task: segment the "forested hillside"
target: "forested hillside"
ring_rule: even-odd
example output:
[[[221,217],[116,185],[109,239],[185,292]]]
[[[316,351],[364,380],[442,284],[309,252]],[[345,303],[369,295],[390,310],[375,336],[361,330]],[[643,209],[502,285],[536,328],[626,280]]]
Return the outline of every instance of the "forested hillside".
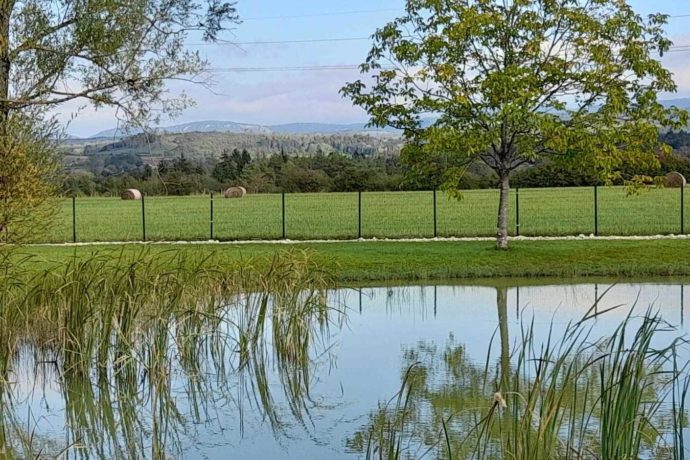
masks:
[[[244,185],[251,193],[292,192],[333,192],[431,189],[441,184],[446,173],[452,169],[465,166],[448,162],[427,165],[424,169],[413,168],[400,157],[402,138],[353,134],[319,135],[260,135],[217,133],[189,133],[150,136],[138,135],[120,141],[71,143],[72,154],[66,157],[66,174],[62,185],[63,193],[82,195],[115,194],[126,188],[137,188],[148,194],[181,195],[218,191],[233,185]],[[515,174],[511,183],[518,187],[559,187],[593,185],[598,182],[594,175],[577,168],[550,161],[542,161],[522,167]],[[676,170],[690,178],[690,133],[664,133],[663,140],[675,149],[672,155],[658,155],[659,167],[644,170],[627,168],[619,184],[640,174],[651,178]],[[487,167],[476,163],[468,169],[457,185],[460,189],[490,188],[496,186],[496,175]]]
[[[73,140],[65,144],[66,151],[72,156],[95,156],[103,154],[135,154],[143,158],[149,157],[154,159],[175,158],[182,155],[191,160],[201,160],[218,159],[225,152],[236,149],[249,151],[256,157],[269,156],[273,154],[304,155],[325,154],[336,152],[352,155],[379,156],[390,156],[398,154],[402,145],[402,140],[399,136],[391,134],[331,134],[327,135],[311,134],[246,134],[213,132],[209,133],[194,132],[178,134],[140,134],[123,139]]]

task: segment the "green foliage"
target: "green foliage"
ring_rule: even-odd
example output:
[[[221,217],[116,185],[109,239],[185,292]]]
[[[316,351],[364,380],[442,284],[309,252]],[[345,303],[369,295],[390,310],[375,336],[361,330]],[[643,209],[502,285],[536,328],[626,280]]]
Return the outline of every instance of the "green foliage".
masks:
[[[230,155],[226,150],[221,156],[220,160],[213,169],[212,175],[219,183],[228,184],[241,178],[246,168],[251,162],[251,157],[245,148],[241,153],[238,149],[234,149]]]
[[[138,158],[134,160],[131,153],[93,156],[86,166],[88,173],[80,169],[67,174],[63,182],[62,193],[70,195],[118,195],[125,188],[137,188],[151,195],[185,195],[222,190],[225,186],[244,185],[251,193],[301,192],[328,192],[411,190],[426,188],[426,181],[421,177],[408,176],[408,168],[402,165],[397,157],[350,156],[339,154],[283,157],[277,154],[266,157],[252,157],[248,152],[235,150],[232,154],[224,154],[219,160],[190,159],[186,156],[159,162],[157,170],[145,165]],[[493,183],[485,178],[478,177],[474,183]]]
[[[496,172],[503,191],[499,205],[498,246],[506,247],[506,203],[511,173],[524,164],[552,155],[557,161],[571,161],[590,169],[606,182],[618,178],[623,165],[645,168],[656,165],[655,153],[663,149],[658,137],[659,128],[679,128],[687,125],[687,112],[674,108],[666,109],[657,99],[657,93],[676,91],[671,72],[662,67],[655,54],[667,51],[671,44],[662,31],[668,17],[654,14],[644,20],[624,1],[541,0],[487,1],[409,0],[406,14],[378,30],[362,72],[374,72],[370,87],[360,80],[344,87],[342,93],[367,110],[374,126],[390,125],[404,129],[407,138],[406,159],[424,170],[439,162],[451,166],[444,182],[452,189],[468,164],[480,160]],[[423,126],[422,119],[432,113],[439,117],[429,126]]]
[[[86,100],[96,107],[113,106],[126,122],[142,125],[165,114],[175,113],[188,104],[186,96],[171,97],[165,86],[165,80],[176,78],[195,79],[208,65],[198,52],[186,50],[185,43],[190,34],[198,35],[205,41],[213,41],[237,18],[233,4],[217,0],[138,0],[123,2],[112,0],[91,0],[85,3],[66,0],[34,0],[27,2],[5,2],[0,5],[0,55],[5,63],[0,70],[0,112],[55,106],[73,100]]]
[[[331,325],[336,325],[339,313],[326,304],[325,289],[330,286],[330,277],[310,261],[309,252],[284,251],[260,269],[248,258],[240,264],[183,251],[162,252],[140,251],[114,254],[92,253],[87,259],[74,259],[37,274],[28,268],[34,261],[9,252],[0,252],[0,352],[0,440],[5,458],[60,458],[72,453],[79,458],[169,458],[182,456],[179,434],[191,424],[203,423],[208,410],[216,404],[235,404],[239,418],[247,408],[258,412],[279,431],[286,417],[275,403],[278,390],[267,378],[274,365],[294,416],[300,423],[306,416],[309,400],[309,375],[315,355],[322,353],[320,346]],[[27,373],[36,370],[36,385],[47,382],[53,371],[59,372],[58,394],[65,407],[65,441],[46,448],[27,424],[20,409],[23,390],[14,384],[16,371],[26,366]],[[239,398],[234,397],[237,381],[242,389]],[[25,355],[33,357],[26,361],[18,357]],[[49,359],[51,367],[42,365]],[[246,396],[253,390],[255,398]]]
[[[227,25],[237,21],[233,4],[217,0],[136,0],[124,2],[117,0],[30,0],[25,2],[9,1],[0,3],[0,123],[2,170],[0,224],[6,240],[17,241],[46,222],[45,215],[53,184],[49,180],[54,172],[55,131],[46,114],[54,108],[71,101],[89,102],[94,108],[115,107],[117,116],[128,125],[144,125],[165,115],[174,114],[189,104],[185,94],[171,96],[165,85],[166,80],[183,78],[194,80],[208,65],[198,52],[186,50],[185,43],[190,34],[199,35],[206,41],[214,41]],[[77,180],[69,181],[64,186],[71,194],[94,189],[84,175]],[[116,165],[107,174],[120,173]]]
[[[54,210],[52,206],[56,188],[56,178],[59,168],[55,150],[55,139],[56,130],[53,124],[38,124],[31,118],[15,113],[4,119],[0,128],[0,243],[21,243],[43,234]]]

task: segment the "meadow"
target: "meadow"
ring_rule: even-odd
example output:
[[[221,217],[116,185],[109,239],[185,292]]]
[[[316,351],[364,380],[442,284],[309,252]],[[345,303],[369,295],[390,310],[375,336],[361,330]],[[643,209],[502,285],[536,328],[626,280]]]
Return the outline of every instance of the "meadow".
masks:
[[[523,189],[510,192],[510,229],[512,236],[517,233],[518,192],[519,206],[520,236],[540,236],[591,235],[597,229],[599,235],[649,235],[681,233],[681,192],[677,189],[648,189],[632,195],[623,187],[599,187],[595,225],[595,188]],[[498,190],[473,190],[464,192],[462,199],[454,199],[441,192],[437,194],[436,227],[434,223],[434,200],[432,192],[366,192],[362,194],[362,208],[361,237],[366,238],[428,238],[437,237],[462,237],[491,236],[495,234]],[[358,193],[320,193],[316,194],[287,194],[285,201],[285,234],[288,239],[297,240],[320,239],[352,239],[360,237]],[[214,202],[213,240],[243,240],[281,239],[283,235],[282,198],[280,194],[248,195],[242,199],[225,199],[216,195]],[[145,203],[146,237],[148,241],[211,240],[210,196],[146,197]],[[76,236],[78,242],[141,241],[143,237],[141,202],[123,201],[118,198],[81,198],[76,198]],[[73,238],[72,199],[62,199],[54,225],[49,234],[38,237],[36,242],[56,243],[71,242]],[[690,200],[685,200],[684,212],[690,211]]]

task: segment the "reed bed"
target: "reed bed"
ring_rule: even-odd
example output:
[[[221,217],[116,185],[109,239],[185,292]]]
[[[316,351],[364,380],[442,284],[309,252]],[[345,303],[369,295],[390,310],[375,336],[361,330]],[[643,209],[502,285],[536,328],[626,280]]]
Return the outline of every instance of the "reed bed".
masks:
[[[67,451],[79,458],[167,458],[181,448],[178,437],[190,423],[202,421],[220,399],[237,403],[238,418],[242,416],[246,404],[266,415],[278,430],[281,424],[267,376],[268,369],[277,364],[294,415],[301,419],[309,409],[308,387],[312,356],[325,341],[318,338],[341,316],[326,304],[325,289],[332,284],[329,276],[313,265],[307,252],[289,251],[276,255],[268,269],[255,269],[250,259],[240,266],[212,257],[199,258],[180,251],[153,254],[146,250],[137,253],[123,252],[113,259],[112,254],[72,259],[60,268],[38,272],[22,268],[31,265],[29,260],[20,261],[15,254],[3,254],[0,263],[0,365],[0,444],[8,458],[53,457]],[[68,439],[64,443],[42,440],[17,419],[14,383],[19,369],[36,369],[37,375],[53,375],[59,382],[66,409]],[[245,392],[250,388],[261,397],[247,400]],[[242,381],[238,391],[233,382]]]
[[[689,383],[687,363],[679,363],[678,350],[687,345],[683,338],[672,338],[662,347],[652,345],[674,330],[655,313],[649,311],[642,317],[628,316],[610,337],[596,341],[592,336],[591,321],[599,314],[591,312],[580,322],[569,325],[563,337],[552,333],[544,341],[535,337],[533,324],[523,324],[513,352],[503,347],[497,361],[487,357],[485,364],[469,362],[463,346],[449,345],[442,355],[425,353],[435,347],[424,347],[407,353],[409,368],[404,372],[400,393],[370,414],[369,423],[347,441],[349,449],[370,459],[389,460],[427,458],[450,459],[504,459],[527,460],[554,459],[684,459],[686,453],[682,432],[687,426],[686,400]],[[506,337],[498,330],[503,346]],[[433,379],[440,370],[444,378]]]

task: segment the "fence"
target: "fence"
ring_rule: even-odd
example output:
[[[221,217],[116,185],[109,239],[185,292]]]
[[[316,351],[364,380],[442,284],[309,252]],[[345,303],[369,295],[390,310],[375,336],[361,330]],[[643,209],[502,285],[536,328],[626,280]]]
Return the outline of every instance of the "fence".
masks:
[[[323,239],[468,237],[495,236],[498,192],[494,190],[465,191],[461,200],[451,199],[441,192],[384,192],[303,194],[251,195],[241,199],[224,199],[219,196],[167,197],[145,197],[140,201],[123,201],[113,198],[73,198],[62,203],[62,216],[53,233],[39,242],[153,241]],[[685,234],[686,205],[684,189],[651,189],[629,197],[624,188],[590,187],[586,188],[524,189],[511,191],[509,217],[511,235],[532,236]]]

